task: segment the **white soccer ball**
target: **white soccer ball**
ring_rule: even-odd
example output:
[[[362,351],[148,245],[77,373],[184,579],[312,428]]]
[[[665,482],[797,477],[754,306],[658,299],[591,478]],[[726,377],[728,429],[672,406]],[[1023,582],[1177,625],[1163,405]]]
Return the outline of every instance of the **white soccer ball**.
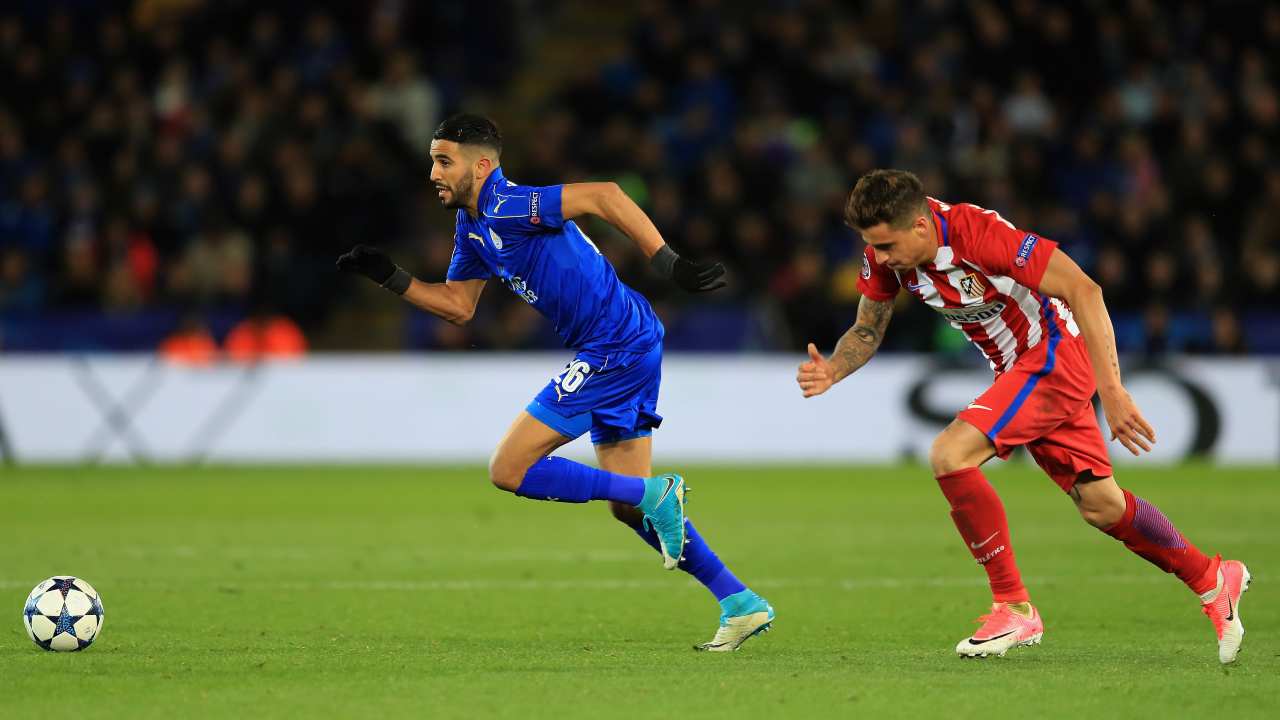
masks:
[[[63,652],[77,651],[88,647],[100,633],[104,616],[100,597],[96,590],[84,580],[70,576],[55,576],[40,583],[32,590],[25,603],[23,614],[24,627],[32,641],[45,650]]]

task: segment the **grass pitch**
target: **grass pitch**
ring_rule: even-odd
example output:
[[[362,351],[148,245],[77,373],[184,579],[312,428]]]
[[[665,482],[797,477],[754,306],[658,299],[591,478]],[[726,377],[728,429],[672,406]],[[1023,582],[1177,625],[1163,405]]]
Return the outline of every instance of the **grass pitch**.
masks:
[[[961,661],[951,651],[989,601],[983,577],[954,531],[944,499],[923,467],[682,469],[693,489],[688,513],[724,560],[778,609],[776,628],[730,655],[696,654],[689,647],[712,636],[719,612],[708,594],[680,572],[664,573],[657,555],[609,516],[605,506],[531,502],[494,491],[479,468],[11,468],[0,471],[0,622],[0,716],[98,717],[555,717],[1080,717],[1273,717],[1280,693],[1280,561],[1280,473],[1273,469],[1161,468],[1123,471],[1121,482],[1162,508],[1194,543],[1248,562],[1256,581],[1241,606],[1249,636],[1236,666],[1220,667],[1211,628],[1186,589],[1079,520],[1069,500],[1031,466],[1015,464],[989,472],[1007,504],[1020,565],[1046,622],[1045,644],[986,661]],[[52,574],[80,574],[102,593],[107,619],[100,639],[82,654],[46,654],[27,640],[20,621],[21,604],[32,585]]]

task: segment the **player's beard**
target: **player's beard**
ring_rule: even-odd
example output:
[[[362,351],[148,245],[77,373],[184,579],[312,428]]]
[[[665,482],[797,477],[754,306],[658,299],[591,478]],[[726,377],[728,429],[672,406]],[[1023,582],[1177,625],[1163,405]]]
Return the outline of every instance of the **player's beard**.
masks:
[[[466,175],[459,183],[457,187],[446,188],[449,190],[451,199],[443,204],[446,209],[457,209],[466,207],[466,200],[470,195],[474,186],[474,180],[470,175]]]

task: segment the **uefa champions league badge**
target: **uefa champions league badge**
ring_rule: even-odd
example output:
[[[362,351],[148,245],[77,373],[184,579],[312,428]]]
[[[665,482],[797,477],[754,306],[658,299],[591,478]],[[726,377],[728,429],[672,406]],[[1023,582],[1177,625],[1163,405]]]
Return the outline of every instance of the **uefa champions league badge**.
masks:
[[[1035,234],[1028,233],[1023,240],[1013,263],[1018,267],[1025,267],[1028,261],[1028,258],[1039,239]]]

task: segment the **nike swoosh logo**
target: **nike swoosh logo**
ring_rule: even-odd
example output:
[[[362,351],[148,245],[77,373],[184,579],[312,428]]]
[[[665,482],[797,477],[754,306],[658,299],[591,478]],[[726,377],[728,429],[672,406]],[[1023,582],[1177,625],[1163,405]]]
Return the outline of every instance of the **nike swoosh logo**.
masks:
[[[968,641],[973,645],[978,645],[996,640],[1011,634],[1016,631],[1010,631],[1003,634],[991,637],[984,640],[979,641],[972,637]]]
[[[655,504],[655,507],[660,506],[671,491],[675,484],[675,480],[671,477],[666,478],[668,484],[667,487]]]
[[[966,409],[981,409],[990,411],[992,409],[986,406],[974,403],[970,403]]]
[[[1228,615],[1226,618],[1227,621],[1234,621],[1234,605],[1231,600],[1228,593],[1228,602],[1229,610]],[[1228,589],[1224,587],[1224,592]]]
[[[997,531],[980,543],[976,543],[970,542],[970,546],[974,549],[978,549],[982,547],[989,542],[998,535],[998,531]]]
[[[914,292],[919,290],[927,286],[927,283],[913,284],[908,282],[906,287],[909,291]]]

